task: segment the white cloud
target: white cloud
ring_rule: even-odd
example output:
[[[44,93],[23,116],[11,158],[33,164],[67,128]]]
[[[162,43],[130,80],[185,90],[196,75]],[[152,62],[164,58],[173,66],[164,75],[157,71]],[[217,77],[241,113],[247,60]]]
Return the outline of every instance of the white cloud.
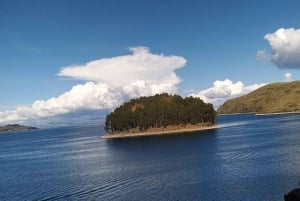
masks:
[[[293,80],[292,75],[291,73],[287,72],[286,74],[285,72],[284,78],[285,76],[285,81],[289,82]]]
[[[170,83],[174,85],[178,84],[180,80],[174,72],[177,69],[181,68],[186,64],[186,60],[182,57],[178,56],[170,56],[158,55],[150,53],[148,48],[144,47],[134,47],[129,50],[133,53],[129,55],[101,59],[89,62],[84,65],[65,67],[59,72],[59,76],[64,76],[71,77],[76,79],[92,81],[106,83],[114,87],[121,87],[125,85],[130,85],[138,81],[144,81],[147,86],[156,85],[160,83]]]
[[[38,100],[29,106],[21,106],[11,111],[0,112],[0,124],[25,121],[31,119],[35,119],[71,113],[81,110],[88,110],[111,109],[120,104],[127,99],[142,96],[152,95],[165,92],[170,93],[177,93],[177,85],[181,82],[180,78],[176,75],[175,70],[181,68],[186,64],[186,60],[182,57],[178,56],[165,56],[162,54],[158,55],[150,53],[148,48],[144,47],[129,48],[132,54],[110,58],[101,59],[89,62],[86,65],[66,67],[61,70],[58,75],[71,77],[77,79],[89,81],[84,84],[79,84],[75,86],[70,90],[59,96],[51,98],[47,100]]]
[[[268,60],[268,56],[265,50],[258,50],[256,56],[256,60],[260,61],[261,60]]]
[[[272,33],[266,34],[264,38],[269,42],[272,51],[271,60],[274,64],[280,68],[288,68],[299,69],[300,67],[300,29],[288,28],[290,29],[279,28],[276,32]]]
[[[92,82],[88,82],[86,83],[73,86],[72,89],[57,97],[46,100],[38,100],[34,102],[31,106],[20,106],[12,111],[0,112],[0,123],[22,121],[33,118],[37,118],[53,116],[57,115],[66,114],[70,112],[74,112],[80,110],[110,109],[114,107],[122,102],[122,94],[117,91],[110,90],[107,85],[103,84],[96,84]]]
[[[223,103],[227,100],[233,98],[246,94],[266,84],[255,84],[247,86],[245,86],[240,80],[235,83],[228,79],[224,79],[226,80],[220,81],[218,80],[214,82],[212,87],[201,91],[197,93],[193,93],[189,95],[192,96],[199,97],[206,102],[212,103],[213,104],[215,108],[217,108]]]

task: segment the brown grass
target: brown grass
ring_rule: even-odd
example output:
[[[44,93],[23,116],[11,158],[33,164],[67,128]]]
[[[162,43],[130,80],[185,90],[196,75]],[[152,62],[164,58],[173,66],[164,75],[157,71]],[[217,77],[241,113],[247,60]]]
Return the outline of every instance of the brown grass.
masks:
[[[300,112],[300,81],[295,81],[291,82],[275,83],[266,85],[246,95],[233,99],[227,101],[222,105],[220,107],[217,112],[220,114],[245,113],[251,113],[249,112],[260,113],[275,113],[296,112]]]

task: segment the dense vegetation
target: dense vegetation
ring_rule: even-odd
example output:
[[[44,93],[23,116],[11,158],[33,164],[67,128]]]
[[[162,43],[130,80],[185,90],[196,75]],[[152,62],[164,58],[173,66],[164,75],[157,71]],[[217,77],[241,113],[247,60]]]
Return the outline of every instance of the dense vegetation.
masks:
[[[300,112],[300,81],[292,81],[294,82],[273,83],[262,87],[246,95],[233,99],[227,101],[222,105],[219,108],[217,112],[220,114],[246,113],[271,113],[294,112]]]
[[[117,132],[128,132],[133,130],[144,131],[151,128],[164,128],[171,125],[179,125],[184,126],[188,124],[193,124],[211,125],[215,124],[215,116],[216,114],[212,104],[204,103],[200,98],[188,97],[183,99],[181,96],[177,95],[162,94],[148,97],[142,97],[137,99],[133,99],[117,108],[106,117],[105,128],[106,132],[110,133]]]

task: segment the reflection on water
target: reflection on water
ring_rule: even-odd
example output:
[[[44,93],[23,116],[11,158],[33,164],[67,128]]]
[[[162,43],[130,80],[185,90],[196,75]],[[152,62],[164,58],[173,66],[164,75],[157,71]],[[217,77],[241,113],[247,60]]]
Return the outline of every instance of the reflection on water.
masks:
[[[264,116],[244,115],[218,116],[218,123],[221,128],[187,135],[183,134],[168,136],[145,137],[129,139],[109,140],[100,139],[103,134],[102,127],[91,126],[81,127],[70,127],[6,133],[0,135],[0,169],[1,173],[0,188],[0,200],[205,200],[283,200],[283,194],[296,187],[300,179],[300,146],[300,128],[299,123],[300,115],[292,114],[288,115],[268,115]]]

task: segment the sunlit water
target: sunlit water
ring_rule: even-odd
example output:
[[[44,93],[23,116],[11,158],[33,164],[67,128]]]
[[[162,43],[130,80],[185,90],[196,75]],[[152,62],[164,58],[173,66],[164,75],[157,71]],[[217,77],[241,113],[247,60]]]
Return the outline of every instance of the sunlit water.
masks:
[[[278,201],[283,200],[283,195],[297,186],[300,179],[300,115],[292,114],[288,115],[274,115],[266,116],[244,115],[218,116],[219,129],[187,135],[162,136],[115,140],[108,140],[100,139],[104,132],[102,126],[72,127],[44,129],[0,134],[0,200],[115,200],[191,200],[214,201],[220,200]]]

